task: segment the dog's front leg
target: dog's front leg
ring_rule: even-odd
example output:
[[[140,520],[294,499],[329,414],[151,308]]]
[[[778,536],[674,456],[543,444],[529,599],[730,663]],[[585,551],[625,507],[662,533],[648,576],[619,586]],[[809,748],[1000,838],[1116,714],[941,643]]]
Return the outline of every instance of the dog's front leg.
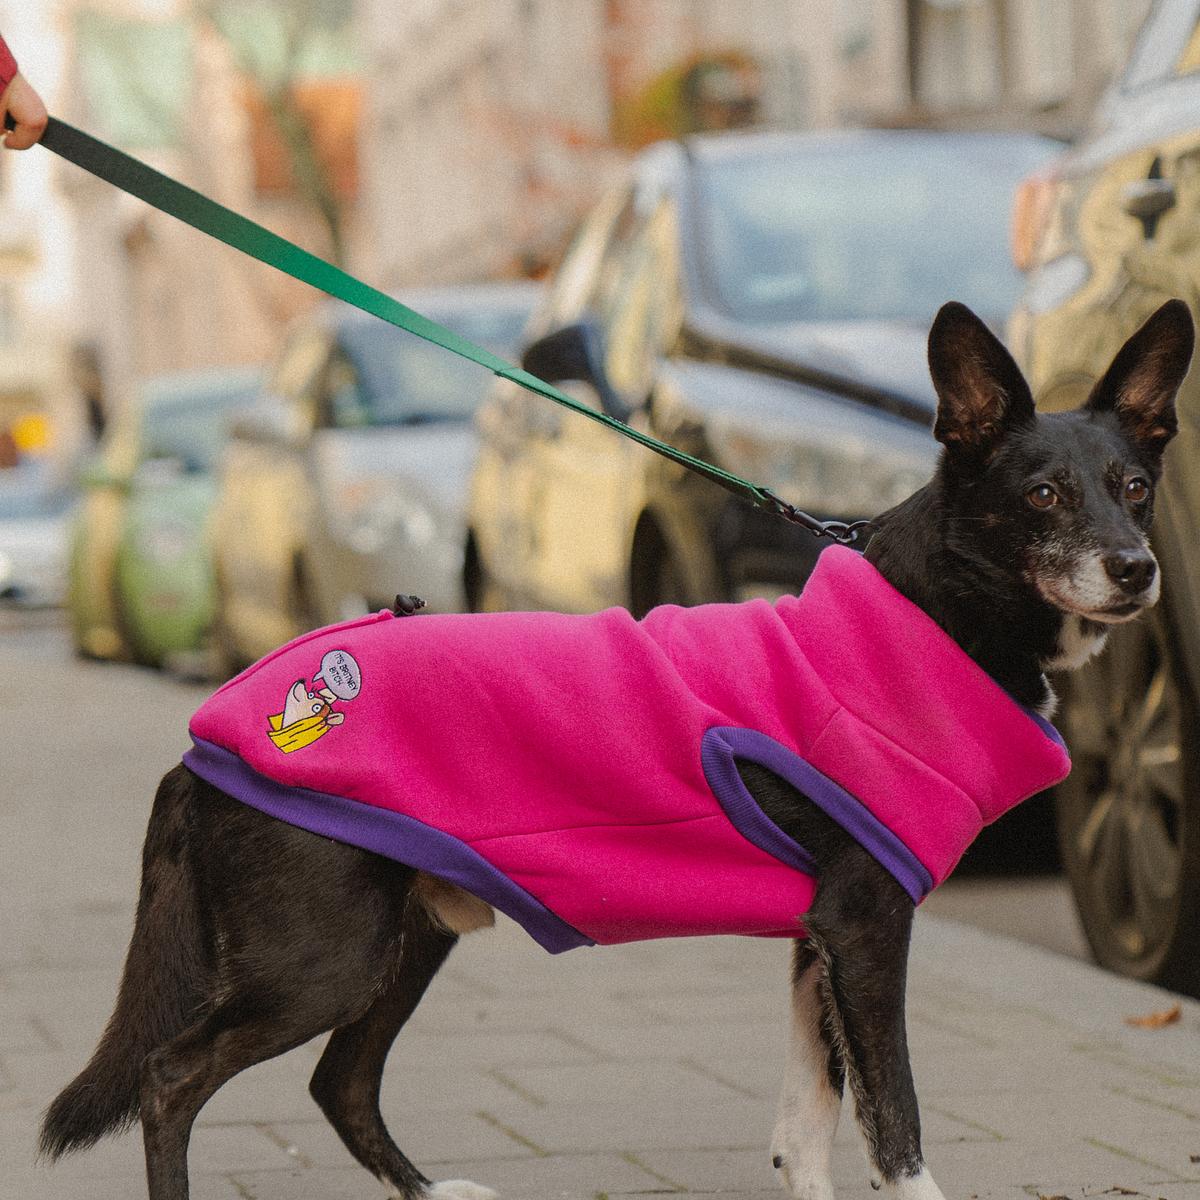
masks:
[[[808,941],[797,941],[793,959],[791,1028],[785,1075],[771,1148],[773,1166],[779,1171],[791,1195],[799,1200],[832,1200],[834,1194],[830,1172],[830,1158],[842,1100],[843,1076],[841,1061],[831,1043],[823,1018],[822,983],[823,965]]]
[[[812,946],[825,969],[818,977],[822,988],[823,1018],[844,1067],[876,1179],[896,1200],[945,1200],[925,1166],[921,1150],[919,1110],[908,1055],[905,1019],[905,988],[913,904],[894,879],[864,850],[856,846],[823,871],[812,908],[804,917]]]

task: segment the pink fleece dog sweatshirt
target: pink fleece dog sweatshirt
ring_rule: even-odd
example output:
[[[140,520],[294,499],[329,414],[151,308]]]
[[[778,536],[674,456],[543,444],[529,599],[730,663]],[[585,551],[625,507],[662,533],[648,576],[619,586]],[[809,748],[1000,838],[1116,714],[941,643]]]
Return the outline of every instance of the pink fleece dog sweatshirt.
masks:
[[[811,856],[767,819],[741,781],[735,760],[756,761],[791,782],[852,834],[893,874],[916,903],[943,880],[985,823],[1064,777],[1071,766],[1061,739],[1047,721],[1018,705],[934,623],[853,550],[826,549],[801,596],[739,604],[657,608],[639,622],[621,608],[590,615],[516,613],[395,618],[386,612],[316,631],[287,644],[221,688],[192,718],[189,769],[237,798],[295,825],[381,854],[457,883],[513,917],[550,951],[658,937],[726,933],[796,937],[816,889]]]

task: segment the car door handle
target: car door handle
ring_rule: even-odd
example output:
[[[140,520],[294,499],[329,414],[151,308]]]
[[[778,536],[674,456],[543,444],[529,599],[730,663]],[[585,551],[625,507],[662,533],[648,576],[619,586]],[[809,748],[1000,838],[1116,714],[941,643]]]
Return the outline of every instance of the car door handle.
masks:
[[[1146,178],[1129,183],[1122,189],[1121,196],[1122,207],[1126,213],[1149,225],[1175,206],[1177,198],[1175,185],[1172,180],[1160,178]],[[1146,236],[1152,236],[1152,228]]]

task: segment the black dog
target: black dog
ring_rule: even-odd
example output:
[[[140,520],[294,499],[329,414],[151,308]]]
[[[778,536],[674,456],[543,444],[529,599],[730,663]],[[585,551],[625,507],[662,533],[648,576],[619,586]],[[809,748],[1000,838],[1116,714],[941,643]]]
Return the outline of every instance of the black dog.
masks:
[[[311,1082],[311,1093],[356,1160],[411,1200],[426,1194],[469,1199],[491,1194],[462,1180],[432,1186],[393,1143],[379,1112],[379,1087],[388,1050],[461,932],[490,922],[488,906],[453,887],[384,858],[310,834],[246,807],[179,767],[168,773],[158,791],[148,829],[136,924],[115,1012],[89,1065],[48,1109],[41,1146],[53,1158],[142,1117],[151,1200],[183,1200],[188,1191],[186,1156],[191,1126],[201,1107],[233,1074],[333,1030]],[[925,611],[1018,702],[1048,714],[1055,701],[1043,671],[1076,666],[1101,647],[1107,631],[1156,602],[1160,584],[1147,537],[1163,450],[1175,431],[1174,397],[1191,361],[1194,328],[1184,303],[1165,304],[1123,348],[1080,411],[1039,417],[1018,369],[1000,343],[962,305],[945,305],[930,332],[930,367],[940,401],[935,432],[945,451],[930,484],[879,519],[866,555],[892,585]],[[906,958],[914,904],[879,862],[802,794],[760,766],[743,762],[742,777],[765,813],[815,859],[819,886],[795,952],[793,1037],[772,1154],[792,1195],[817,1200],[833,1196],[828,1163],[844,1085],[848,1081],[878,1179],[905,1200],[935,1200],[942,1195],[923,1165],[917,1103],[908,1061],[904,1012]]]

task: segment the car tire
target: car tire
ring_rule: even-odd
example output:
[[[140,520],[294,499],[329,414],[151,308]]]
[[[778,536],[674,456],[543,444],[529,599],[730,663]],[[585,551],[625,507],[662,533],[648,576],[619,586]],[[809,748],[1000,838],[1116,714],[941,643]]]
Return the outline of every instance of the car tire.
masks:
[[[635,618],[641,619],[653,608],[666,604],[688,606],[700,603],[703,598],[714,599],[698,595],[695,582],[684,567],[682,558],[668,542],[656,520],[645,515],[640,522],[635,536],[630,568],[630,608]]]
[[[1197,702],[1185,669],[1174,653],[1169,612],[1164,601],[1148,617],[1114,630],[1104,651],[1065,682],[1060,722],[1072,751],[1073,772],[1056,790],[1055,805],[1060,846],[1083,928],[1096,960],[1111,971],[1200,996],[1200,959],[1195,950],[1200,924],[1200,758],[1196,732]]]
[[[112,605],[115,625],[124,648],[122,656],[139,666],[155,669],[162,667],[161,662],[143,646],[138,637],[134,621],[130,617],[129,598],[120,581],[120,572],[114,572]]]
[[[510,597],[483,564],[475,539],[469,534],[464,557],[463,591],[468,611],[472,613],[502,612],[511,610]]]
[[[315,600],[313,590],[303,561],[298,556],[294,559],[287,600],[287,611],[292,630],[291,638],[295,638],[321,627],[327,623],[323,619]]]
[[[227,589],[223,583],[220,571],[214,565],[214,583],[215,603],[213,620],[206,638],[213,677],[222,682],[230,679],[244,669],[250,662],[240,649],[234,632],[227,619]]]
[[[686,606],[695,603],[690,591],[687,575],[676,557],[668,551],[664,551],[658,558],[654,566],[651,593],[654,598],[651,607],[668,604]]]

